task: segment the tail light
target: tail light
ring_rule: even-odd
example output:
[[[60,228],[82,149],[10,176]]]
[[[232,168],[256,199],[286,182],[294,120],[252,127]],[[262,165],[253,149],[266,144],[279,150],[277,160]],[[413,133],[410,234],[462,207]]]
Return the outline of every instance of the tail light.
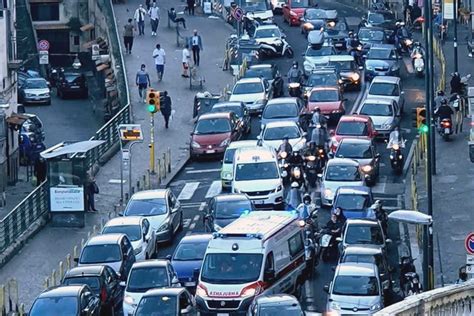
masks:
[[[447,128],[451,126],[451,123],[448,121],[445,121],[441,122],[441,123],[444,128]]]
[[[102,288],[100,294],[100,298],[103,303],[106,302],[107,298],[107,292],[105,288]]]

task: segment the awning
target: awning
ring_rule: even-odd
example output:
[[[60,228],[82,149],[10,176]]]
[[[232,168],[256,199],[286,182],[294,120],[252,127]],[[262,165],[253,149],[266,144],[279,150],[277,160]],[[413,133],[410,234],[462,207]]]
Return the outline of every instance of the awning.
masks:
[[[61,143],[52,147],[51,147],[40,153],[41,157],[48,159],[64,155],[78,153],[84,153],[100,145],[106,141],[100,140],[90,140],[88,141],[84,141],[68,144]]]
[[[27,119],[28,121],[28,116],[16,113],[12,113],[11,116],[10,116],[6,119],[7,123],[16,126],[21,126]]]

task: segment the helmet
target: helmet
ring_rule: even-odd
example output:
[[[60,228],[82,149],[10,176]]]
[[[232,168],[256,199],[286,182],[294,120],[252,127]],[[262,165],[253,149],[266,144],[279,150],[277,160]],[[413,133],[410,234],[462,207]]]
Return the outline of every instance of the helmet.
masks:
[[[314,111],[320,113],[321,111],[322,110],[318,107],[315,107]]]
[[[303,202],[306,202],[311,203],[311,197],[307,192],[303,197]]]
[[[443,90],[439,90],[437,93],[438,96],[444,96],[445,94]]]
[[[298,68],[298,62],[297,61],[293,61],[292,67],[293,66],[294,68]]]
[[[440,103],[442,105],[447,105],[447,100],[446,99],[442,99]]]

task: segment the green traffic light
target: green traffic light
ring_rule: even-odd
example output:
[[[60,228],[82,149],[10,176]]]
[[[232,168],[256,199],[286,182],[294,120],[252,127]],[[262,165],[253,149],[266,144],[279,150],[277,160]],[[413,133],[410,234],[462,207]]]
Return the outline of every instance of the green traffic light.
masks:
[[[422,124],[419,128],[419,132],[423,134],[428,132],[428,126],[423,124],[423,126]]]
[[[153,113],[157,112],[156,111],[156,106],[152,104],[149,104],[147,107],[148,112]]]

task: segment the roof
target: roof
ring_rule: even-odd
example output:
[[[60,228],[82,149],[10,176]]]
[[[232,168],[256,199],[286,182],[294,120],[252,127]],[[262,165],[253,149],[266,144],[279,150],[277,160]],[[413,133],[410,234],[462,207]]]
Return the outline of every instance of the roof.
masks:
[[[277,25],[273,24],[263,24],[265,25],[261,25],[256,28],[256,30],[265,29],[276,29],[274,28],[280,29]]]
[[[359,33],[362,30],[369,30],[376,31],[380,31],[384,32],[384,28],[382,27],[376,26],[373,26],[369,27],[363,27],[359,28]]]
[[[373,255],[382,254],[382,249],[380,246],[376,245],[364,244],[363,246],[357,245],[347,245],[345,249],[344,250],[344,254],[357,255]]]
[[[374,220],[364,219],[347,219],[346,224],[347,225],[364,225],[375,226],[379,226],[379,224],[378,222]]]
[[[367,98],[363,101],[363,104],[367,103],[378,104],[391,104],[395,101],[392,99],[384,98],[375,96],[371,96]]]
[[[86,243],[86,246],[93,245],[114,244],[118,244],[121,238],[122,238],[127,235],[119,233],[115,233],[113,234],[107,234],[94,236],[89,239]]]
[[[181,239],[179,243],[181,244],[186,243],[191,243],[204,241],[208,241],[212,238],[212,234],[192,234],[190,235],[186,235]]]
[[[237,81],[236,84],[247,83],[261,83],[262,81],[262,79],[258,77],[253,77],[251,78],[242,78]]]
[[[143,218],[144,217],[138,216],[121,216],[119,217],[113,218],[108,221],[105,225],[104,227],[116,226],[133,225],[140,225]]]
[[[77,296],[80,291],[82,290],[85,285],[66,285],[62,286],[59,286],[50,288],[41,293],[37,298],[54,297],[75,296]]]
[[[65,278],[69,277],[86,276],[96,276],[101,275],[103,270],[104,270],[104,265],[85,265],[87,266],[82,266],[74,267],[69,270],[65,273]]]
[[[365,115],[358,115],[354,114],[352,115],[345,115],[340,118],[340,122],[343,121],[351,121],[366,122],[370,120],[370,117]]]
[[[354,61],[354,57],[350,55],[331,55],[327,57],[329,57],[329,61]]]
[[[367,139],[349,138],[344,138],[343,140],[342,138],[341,144],[344,143],[354,144],[367,145],[367,146],[371,144],[372,142],[371,140]]]
[[[209,119],[217,119],[221,118],[224,119],[228,119],[230,116],[230,112],[220,112],[218,113],[206,113],[199,116],[198,121]]]
[[[376,76],[372,81],[371,85],[372,84],[377,83],[377,82],[390,83],[398,84],[399,83],[401,79],[399,77],[391,76]]]
[[[347,262],[345,263],[339,263],[336,270],[336,275],[346,275],[371,276],[375,276],[376,274],[377,269],[375,265],[376,264],[364,263],[357,263]]]
[[[275,159],[276,157],[271,149],[265,147],[261,147],[259,146],[254,148],[246,147],[238,149],[238,151],[235,156],[235,160],[238,161],[253,161],[253,157],[257,156],[261,160],[266,161]]]
[[[47,159],[57,157],[63,155],[78,153],[84,153],[100,145],[106,141],[100,140],[90,140],[88,141],[83,141],[72,143],[61,143],[52,147],[51,147],[40,153],[41,157]]]
[[[329,160],[328,160],[327,164],[328,166],[335,165],[346,165],[359,166],[359,163],[356,161],[351,159],[345,158],[334,158]]]
[[[257,145],[257,141],[255,140],[239,140],[241,141],[237,141],[231,142],[227,148],[227,149],[231,148],[235,148],[252,147],[256,147]]]
[[[297,98],[293,97],[278,97],[280,98],[275,98],[270,100],[267,102],[267,106],[277,104],[283,104],[292,103],[297,104]]]
[[[165,295],[172,296],[177,296],[181,294],[182,292],[186,290],[185,288],[177,287],[169,287],[171,288],[166,288],[154,289],[148,290],[143,296],[143,297],[156,296],[161,296]]]
[[[155,259],[153,260],[148,260],[136,262],[133,264],[132,269],[142,268],[153,267],[166,267],[169,263],[169,261],[165,259]]]
[[[342,186],[337,189],[338,194],[358,194],[362,195],[366,194],[370,194],[371,190],[369,187],[365,186]]]
[[[221,202],[224,201],[243,201],[241,200],[249,201],[249,200],[245,194],[219,194],[214,197],[214,199]]]
[[[255,211],[248,214],[249,215],[242,216],[219,231],[216,235],[221,236],[223,235],[228,236],[238,236],[242,237],[242,235],[259,235],[264,240],[268,238],[298,218],[297,214],[292,212],[278,211]]]
[[[283,121],[273,121],[266,124],[265,127],[266,129],[271,128],[286,127],[290,127],[294,126],[298,127],[298,125],[296,122],[292,121],[287,121],[281,120]]]
[[[131,199],[137,200],[150,199],[157,198],[157,199],[161,198],[165,198],[166,193],[168,189],[157,189],[155,190],[147,190],[141,191],[134,193]]]
[[[255,299],[259,305],[269,304],[274,305],[279,304],[277,305],[290,304],[299,304],[298,300],[293,296],[292,295],[284,294],[276,294],[274,295],[267,295],[259,296]]]

